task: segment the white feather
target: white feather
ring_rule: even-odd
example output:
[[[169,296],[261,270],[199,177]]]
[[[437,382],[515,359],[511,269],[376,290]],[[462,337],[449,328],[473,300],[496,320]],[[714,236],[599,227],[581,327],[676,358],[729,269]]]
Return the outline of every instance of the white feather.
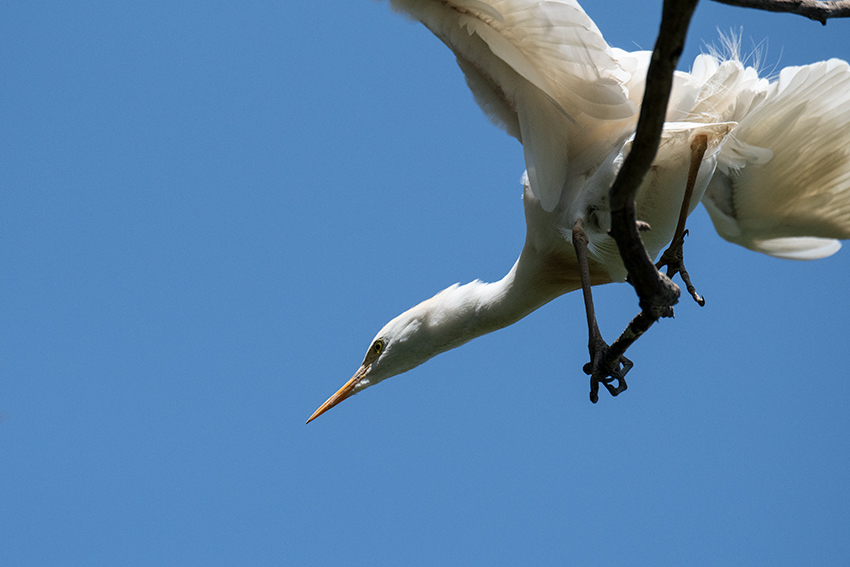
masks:
[[[754,250],[778,257],[800,259],[819,258],[837,251],[834,240],[850,238],[850,113],[850,68],[846,62],[834,59],[805,66],[784,68],[778,79],[753,96],[738,96],[731,114],[740,117],[740,124],[733,134],[735,142],[724,147],[718,173],[707,190],[704,201],[719,234],[728,240]]]
[[[478,103],[491,119],[523,143],[532,191],[546,211],[552,211],[564,197],[568,202],[579,188],[565,186],[564,180],[596,167],[611,150],[622,141],[636,120],[637,105],[625,86],[633,76],[619,64],[616,52],[608,46],[595,24],[576,1],[491,0],[487,2],[463,0],[391,0],[392,5],[418,19],[453,50]]]

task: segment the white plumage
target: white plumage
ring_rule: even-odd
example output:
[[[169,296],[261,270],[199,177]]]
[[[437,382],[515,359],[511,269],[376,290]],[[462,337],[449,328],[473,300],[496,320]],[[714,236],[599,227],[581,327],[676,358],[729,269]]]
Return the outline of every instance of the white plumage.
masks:
[[[407,370],[476,337],[511,324],[556,297],[581,287],[576,257],[571,240],[571,228],[581,218],[588,240],[592,284],[625,280],[626,273],[614,242],[609,236],[608,190],[632,144],[650,52],[628,52],[608,46],[595,24],[574,0],[389,0],[392,7],[423,23],[453,51],[477,102],[490,119],[523,144],[527,173],[523,178],[527,236],[520,257],[505,277],[497,282],[454,285],[393,319],[376,336],[357,374],[313,414],[312,419],[362,389]],[[774,82],[759,77],[756,69],[744,66],[733,54],[727,61],[713,55],[698,56],[690,73],[676,72],[658,156],[639,190],[636,203],[638,218],[652,226],[642,237],[649,253],[655,257],[672,239],[683,200],[694,136],[705,135],[709,144],[699,170],[690,211],[702,200],[722,238],[756,251],[783,258],[816,259],[835,253],[850,232],[850,66],[838,59],[783,69]]]
[[[775,256],[794,259],[816,259],[831,255],[841,247],[835,239],[850,239],[850,117],[850,71],[845,61],[833,59],[809,65],[782,69],[776,82],[758,81],[756,89],[740,89],[729,111],[730,119],[739,122],[728,148],[721,152],[718,168],[703,199],[718,232],[723,238],[751,249]]]

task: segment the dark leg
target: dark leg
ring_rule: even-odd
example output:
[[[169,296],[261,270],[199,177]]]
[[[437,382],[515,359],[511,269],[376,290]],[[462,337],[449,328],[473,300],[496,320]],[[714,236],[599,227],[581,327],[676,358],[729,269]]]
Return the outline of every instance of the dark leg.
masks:
[[[656,264],[658,271],[667,265],[667,277],[672,278],[676,273],[680,273],[689,293],[700,306],[704,306],[705,300],[696,291],[685,268],[683,257],[683,250],[684,238],[688,233],[685,226],[691,199],[699,168],[707,148],[707,135],[696,135],[691,145],[692,154],[687,183],[684,197],[676,230],[670,245]]]
[[[621,353],[608,364],[601,364],[606,358],[609,347],[602,337],[598,328],[592,296],[589,266],[587,256],[587,249],[588,239],[582,228],[582,219],[578,219],[572,231],[572,239],[578,261],[588,326],[590,362],[584,365],[583,371],[591,377],[590,401],[594,403],[598,402],[598,392],[600,381],[613,397],[628,389],[624,377],[634,364]],[[617,385],[612,384],[616,381]]]

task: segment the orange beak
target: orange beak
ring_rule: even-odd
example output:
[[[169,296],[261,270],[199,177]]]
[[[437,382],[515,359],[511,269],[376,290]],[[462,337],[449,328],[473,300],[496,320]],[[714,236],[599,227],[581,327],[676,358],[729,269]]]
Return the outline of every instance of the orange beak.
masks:
[[[354,389],[368,372],[372,365],[363,364],[350,380],[344,385],[313,413],[306,423],[308,423],[349,397],[354,394]]]

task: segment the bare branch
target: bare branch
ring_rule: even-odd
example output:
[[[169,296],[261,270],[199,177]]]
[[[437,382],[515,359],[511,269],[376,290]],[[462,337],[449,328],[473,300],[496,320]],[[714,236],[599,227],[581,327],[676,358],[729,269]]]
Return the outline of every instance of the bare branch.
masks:
[[[647,73],[645,90],[632,148],[609,191],[611,222],[610,234],[616,242],[631,283],[638,294],[641,311],[611,347],[601,349],[603,353],[599,361],[592,356],[590,368],[586,365],[585,372],[591,374],[591,400],[595,403],[599,382],[603,383],[613,396],[626,389],[624,378],[632,364],[623,355],[627,348],[661,317],[670,317],[673,313],[672,307],[678,300],[681,291],[670,279],[659,272],[649,256],[639,236],[639,224],[636,218],[635,199],[638,190],[656,155],[664,123],[675,70],[684,46],[687,30],[698,0],[665,0],[659,33]],[[613,387],[614,379],[619,383]]]
[[[623,357],[626,350],[644,334],[653,324],[657,320],[647,316],[645,312],[641,311],[629,324],[625,330],[618,339],[614,341],[606,353],[606,358],[615,360],[619,357]]]
[[[741,7],[750,8],[767,11],[790,13],[803,16],[826,25],[828,19],[833,18],[850,17],[850,1],[846,0],[827,1],[807,0],[713,0],[719,3]]]
[[[619,251],[629,274],[629,279],[638,294],[642,311],[653,320],[672,315],[672,307],[678,300],[680,289],[657,270],[639,238],[635,208],[635,196],[656,154],[662,132],[675,69],[682,52],[687,31],[697,0],[665,0],[663,10],[661,26],[647,74],[646,86],[634,141],[631,150],[609,192],[611,211],[611,235],[617,243]]]

